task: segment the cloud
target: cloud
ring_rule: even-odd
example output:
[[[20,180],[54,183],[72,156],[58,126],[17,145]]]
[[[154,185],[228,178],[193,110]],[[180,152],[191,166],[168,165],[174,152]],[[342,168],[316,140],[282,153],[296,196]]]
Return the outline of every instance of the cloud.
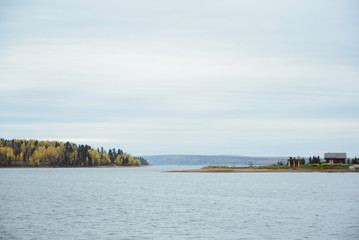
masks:
[[[12,2],[4,5],[0,32],[4,37],[0,38],[0,98],[2,105],[0,112],[0,131],[7,137],[31,137],[85,141],[101,145],[101,139],[106,144],[122,145],[137,153],[172,153],[180,148],[183,152],[209,153],[215,150],[237,154],[246,151],[253,154],[282,153],[282,144],[287,149],[299,149],[298,145],[312,149],[312,145],[323,149],[331,141],[339,144],[339,139],[348,145],[342,148],[355,152],[352,146],[359,135],[357,130],[359,77],[357,51],[359,38],[353,3],[332,1],[294,1],[254,2],[246,1],[206,1],[169,3],[165,1],[148,2],[144,1],[125,2],[109,1],[102,3],[83,1],[65,1],[59,2],[35,1],[31,3]]]
[[[198,149],[202,150],[209,146],[218,146],[217,152],[226,153],[220,148],[231,146],[230,154],[238,154],[232,145],[236,145],[241,149],[247,148],[246,152],[255,155],[255,151],[249,149],[255,148],[259,149],[268,145],[276,145],[280,149],[282,145],[289,147],[281,151],[288,153],[291,148],[297,149],[298,145],[311,143],[327,145],[335,143],[339,145],[343,143],[357,142],[357,137],[359,133],[359,125],[357,120],[337,120],[319,119],[315,120],[291,119],[245,119],[240,118],[226,119],[180,118],[170,118],[121,119],[111,122],[97,122],[47,123],[24,123],[2,124],[0,130],[4,137],[10,138],[18,131],[18,138],[34,138],[48,140],[60,140],[93,145],[97,147],[103,146],[107,148],[112,147],[124,149],[135,154],[151,153],[155,154],[162,149],[163,153],[171,153],[174,147],[179,148],[186,146],[182,153],[199,153]],[[274,152],[279,150],[271,150]]]

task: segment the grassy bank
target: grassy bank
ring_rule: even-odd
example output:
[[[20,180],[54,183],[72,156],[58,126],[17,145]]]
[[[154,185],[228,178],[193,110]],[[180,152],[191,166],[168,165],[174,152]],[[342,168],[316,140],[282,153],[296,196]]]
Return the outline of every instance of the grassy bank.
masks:
[[[245,167],[239,167],[219,166],[208,166],[201,168],[204,169],[224,169],[222,170],[229,169],[262,169],[273,170],[298,169],[309,169],[317,170],[326,169],[349,169],[350,165],[346,164],[333,164],[324,163],[320,164],[312,164],[302,165],[301,167],[293,168],[289,168],[288,165],[267,165],[263,166]]]
[[[219,166],[207,166],[200,169],[189,170],[171,171],[169,172],[201,172],[205,173],[206,172],[218,173],[233,172],[231,173],[238,172],[246,173],[275,172],[333,172],[359,172],[359,171],[354,171],[350,169],[348,164],[331,164],[333,165],[325,163],[321,164],[316,164],[304,165],[300,167],[296,168],[290,168],[286,165],[274,165],[246,167],[241,167]]]

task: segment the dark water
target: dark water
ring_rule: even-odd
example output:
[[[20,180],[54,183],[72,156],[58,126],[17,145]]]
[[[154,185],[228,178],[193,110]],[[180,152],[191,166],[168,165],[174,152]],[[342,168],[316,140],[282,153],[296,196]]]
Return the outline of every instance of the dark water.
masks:
[[[162,171],[181,167],[142,167],[135,168],[14,169],[0,169],[0,239],[159,239],[359,239],[359,173],[167,173]]]

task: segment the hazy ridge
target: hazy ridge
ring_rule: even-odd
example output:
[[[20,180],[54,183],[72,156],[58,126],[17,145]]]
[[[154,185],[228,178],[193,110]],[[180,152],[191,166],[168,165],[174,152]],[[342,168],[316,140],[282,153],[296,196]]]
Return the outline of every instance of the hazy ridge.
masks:
[[[147,155],[142,157],[148,161],[150,165],[231,165],[229,166],[236,165],[249,165],[251,161],[255,165],[268,165],[276,163],[279,161],[286,161],[287,157],[280,156],[278,157],[268,157],[264,156],[256,157],[252,156],[230,155]]]

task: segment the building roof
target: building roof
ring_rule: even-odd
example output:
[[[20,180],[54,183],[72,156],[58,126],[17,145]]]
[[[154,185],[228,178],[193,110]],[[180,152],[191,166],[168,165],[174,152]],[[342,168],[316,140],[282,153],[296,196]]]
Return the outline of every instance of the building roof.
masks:
[[[324,158],[326,159],[328,158],[333,159],[337,158],[338,159],[346,159],[346,153],[325,153]]]

